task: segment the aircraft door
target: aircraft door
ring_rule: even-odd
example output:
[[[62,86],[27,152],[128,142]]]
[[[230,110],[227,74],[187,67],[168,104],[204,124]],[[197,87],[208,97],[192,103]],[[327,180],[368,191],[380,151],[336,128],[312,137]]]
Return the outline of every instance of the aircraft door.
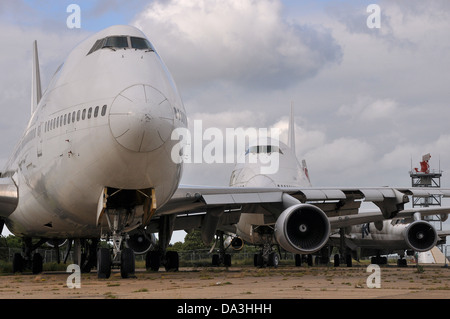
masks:
[[[42,156],[42,150],[43,134],[42,129],[44,125],[45,124],[41,122],[39,126],[38,125],[37,134],[38,141],[37,144],[37,156],[38,158]]]

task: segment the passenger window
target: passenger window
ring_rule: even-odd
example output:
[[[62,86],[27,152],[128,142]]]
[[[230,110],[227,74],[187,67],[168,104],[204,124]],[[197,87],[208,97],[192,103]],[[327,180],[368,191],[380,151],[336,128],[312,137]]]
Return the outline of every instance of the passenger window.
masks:
[[[63,122],[63,117],[61,114],[59,122],[59,126],[61,126],[62,128]]]
[[[83,109],[82,114],[82,120],[85,120],[86,116],[86,109]]]
[[[98,116],[99,106],[96,106],[95,110],[94,111],[94,117],[96,118]]]
[[[92,114],[92,107],[90,107],[88,111],[88,119],[90,119]]]
[[[67,114],[65,114],[64,117],[64,125],[66,125],[67,118]]]
[[[71,120],[71,114],[69,113],[67,117],[67,124],[70,124]]]
[[[82,111],[78,110],[77,115],[77,122],[81,120],[80,119],[81,112]]]
[[[105,116],[107,107],[107,105],[103,105],[101,113],[102,116]]]
[[[74,124],[75,120],[75,116],[76,112],[74,111],[73,110],[72,117],[72,121]]]

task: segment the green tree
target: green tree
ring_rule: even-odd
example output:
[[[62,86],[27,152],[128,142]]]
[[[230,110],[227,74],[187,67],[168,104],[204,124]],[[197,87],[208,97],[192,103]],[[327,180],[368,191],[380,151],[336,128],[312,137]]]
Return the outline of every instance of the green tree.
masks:
[[[201,233],[199,230],[195,230],[186,234],[183,245],[182,250],[192,250],[205,249],[209,249],[210,247],[209,245],[205,245],[202,240],[201,237]]]

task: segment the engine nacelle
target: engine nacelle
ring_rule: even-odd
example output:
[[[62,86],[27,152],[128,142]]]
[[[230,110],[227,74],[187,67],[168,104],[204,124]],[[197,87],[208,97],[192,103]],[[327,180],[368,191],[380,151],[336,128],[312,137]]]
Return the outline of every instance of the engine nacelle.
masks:
[[[409,247],[415,251],[419,252],[423,252],[427,251],[431,249],[436,245],[438,237],[437,233],[434,227],[426,221],[419,220],[412,223],[405,229],[404,236],[406,242]]]
[[[238,251],[242,250],[242,249],[244,246],[244,241],[239,237],[232,237],[230,236],[229,238],[228,236],[224,242],[224,246],[227,247],[231,247],[233,250]]]
[[[147,252],[152,248],[156,246],[156,238],[153,233],[149,233],[143,229],[139,229],[139,228],[132,231],[128,234],[129,238],[126,239],[126,246],[134,251],[135,254],[143,254]]]
[[[328,241],[330,233],[330,226],[328,218],[324,212],[318,207],[308,204],[297,204],[286,208],[278,218],[275,227],[275,238],[282,248],[290,252],[297,254],[308,254],[313,253],[321,249]]]

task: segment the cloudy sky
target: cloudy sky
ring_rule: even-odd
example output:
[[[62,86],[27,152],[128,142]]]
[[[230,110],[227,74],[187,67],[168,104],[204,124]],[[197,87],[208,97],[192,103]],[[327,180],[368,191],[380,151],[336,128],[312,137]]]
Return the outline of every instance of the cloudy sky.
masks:
[[[31,45],[33,40],[38,40],[43,86],[47,84],[56,68],[76,44],[95,32],[114,24],[129,24],[141,28],[162,56],[173,75],[183,99],[190,123],[197,119],[203,119],[203,127],[233,128],[238,127],[281,128],[282,139],[287,139],[287,126],[290,103],[295,107],[297,157],[307,161],[313,186],[406,186],[410,184],[409,171],[412,165],[417,168],[423,154],[432,153],[431,165],[444,171],[442,186],[450,187],[450,137],[450,2],[446,0],[333,1],[255,0],[117,0],[75,1],[1,0],[0,5],[0,108],[0,165],[5,164],[29,119],[30,101]],[[211,165],[191,164],[186,167],[183,182],[190,184],[227,185],[233,165],[220,164]],[[73,2],[81,7],[81,29],[68,29],[66,7]],[[378,4],[381,10],[380,28],[369,28],[367,6],[372,3]]]

